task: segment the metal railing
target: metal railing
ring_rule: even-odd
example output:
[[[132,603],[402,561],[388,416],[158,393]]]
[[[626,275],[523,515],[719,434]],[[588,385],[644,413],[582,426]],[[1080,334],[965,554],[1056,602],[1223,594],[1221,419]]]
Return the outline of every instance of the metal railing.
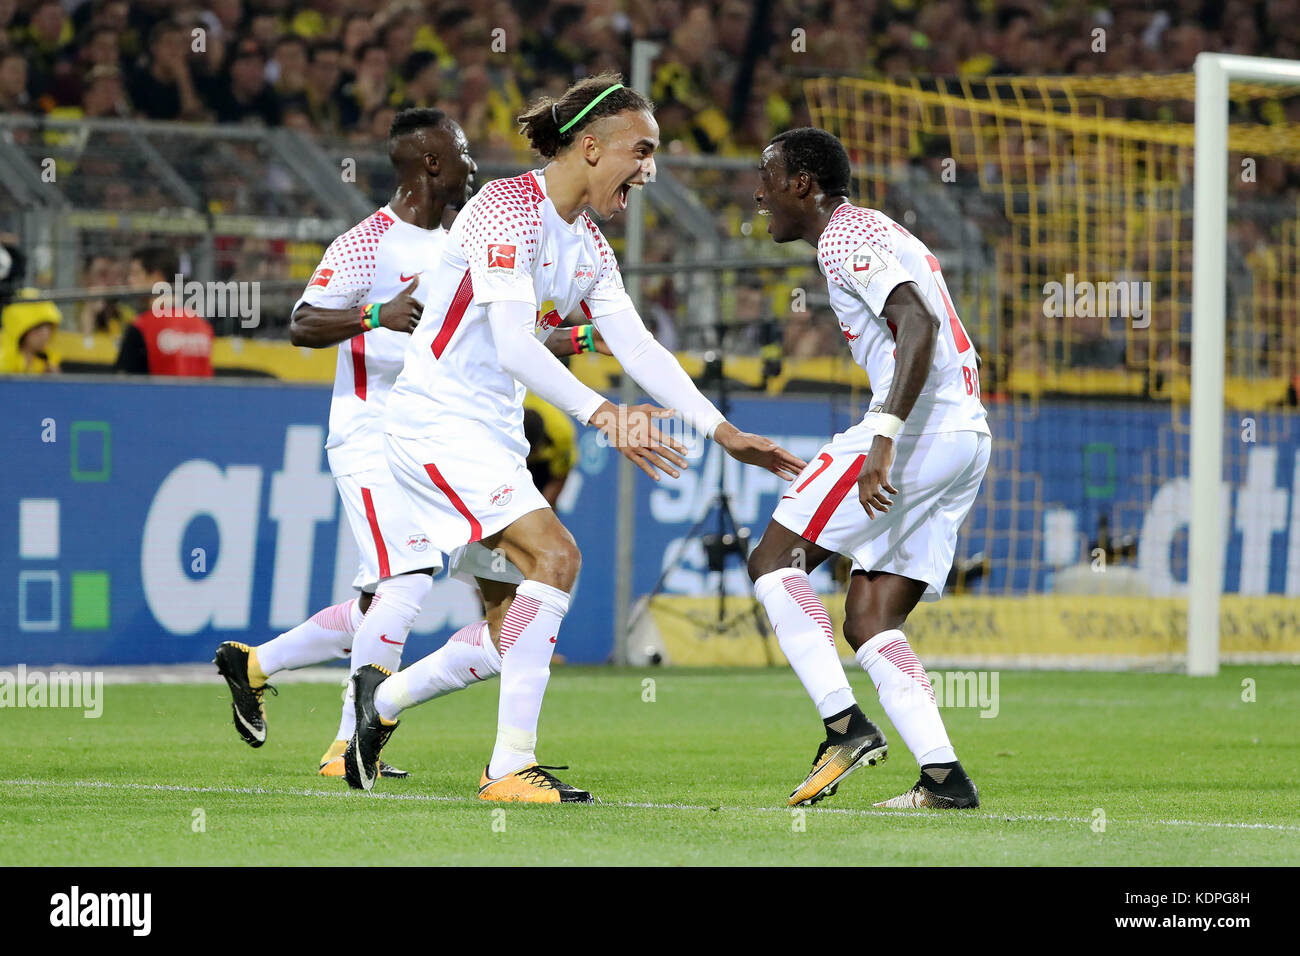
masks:
[[[289,312],[330,240],[392,197],[392,170],[383,145],[315,139],[295,130],[127,120],[73,121],[7,115],[0,118],[0,231],[18,233],[29,265],[24,284],[60,305],[103,299],[147,303],[151,291],[126,288],[125,256],[132,247],[158,241],[175,247],[186,279],[204,283],[257,282],[264,319],[251,326],[217,318],[213,324],[219,334],[283,337]],[[681,348],[714,347],[718,322],[773,323],[826,307],[825,289],[812,251],[802,244],[773,245],[753,212],[757,158],[666,154],[658,157],[658,181],[644,192],[645,242],[640,264],[624,262],[624,273],[644,276],[645,310],[655,315],[670,346]],[[985,281],[990,261],[978,244],[944,253],[945,273],[960,307],[992,310],[994,300]],[[478,181],[518,174],[528,166],[517,160],[485,157],[480,163]],[[601,224],[617,253],[625,253],[626,216]],[[736,350],[757,351],[757,335],[736,337]],[[840,347],[835,334],[827,334],[822,345],[827,353]]]

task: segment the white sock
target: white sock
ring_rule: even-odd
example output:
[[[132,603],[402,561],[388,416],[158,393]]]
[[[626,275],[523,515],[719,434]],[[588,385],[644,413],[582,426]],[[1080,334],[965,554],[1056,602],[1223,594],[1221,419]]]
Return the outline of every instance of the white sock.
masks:
[[[350,740],[355,730],[355,691],[349,679],[345,684],[339,729],[335,740]],[[363,618],[359,600],[355,606],[354,615],[353,634],[359,626]],[[354,657],[350,663],[349,676],[359,665]],[[373,602],[374,592],[370,592],[370,597]],[[354,648],[348,648],[350,653]]]
[[[802,570],[790,568],[771,572],[760,577],[754,585],[757,598],[763,604],[782,650],[823,718],[830,717],[852,706],[855,700],[835,647],[834,632],[826,609],[811,587],[807,574]]]
[[[343,696],[343,703],[341,713],[341,718],[336,740],[350,740],[355,731],[355,691],[352,682],[348,680]]]
[[[355,630],[351,654],[352,674],[366,664],[376,664],[395,673],[400,666],[402,651],[414,621],[421,611],[423,603],[432,588],[432,578],[428,574],[416,572],[393,577],[380,582],[360,626]]]
[[[878,691],[883,708],[920,765],[952,762],[957,759],[943,724],[928,676],[900,629],[891,629],[876,635],[857,650],[856,659],[869,674]]]
[[[257,648],[258,663],[268,676],[280,670],[294,669],[335,660],[346,655],[351,645],[353,635],[362,618],[357,599],[352,599],[319,611],[309,619]]]
[[[386,579],[379,583],[360,626],[356,630],[351,647],[350,676],[366,664],[376,664],[394,673],[398,671],[404,646],[410,630],[432,586],[432,576],[422,573],[410,573]],[[349,680],[342,708],[338,739],[350,739],[355,731],[355,690]]]
[[[488,772],[490,777],[498,778],[536,762],[535,752],[539,714],[550,673],[550,663],[561,622],[569,606],[569,593],[535,581],[525,580],[519,586],[501,625],[501,645],[502,663],[497,737]]]
[[[375,700],[377,712],[386,720],[396,720],[403,710],[497,676],[501,670],[501,657],[491,639],[487,622],[480,621],[458,630],[441,648],[382,682],[376,690]]]

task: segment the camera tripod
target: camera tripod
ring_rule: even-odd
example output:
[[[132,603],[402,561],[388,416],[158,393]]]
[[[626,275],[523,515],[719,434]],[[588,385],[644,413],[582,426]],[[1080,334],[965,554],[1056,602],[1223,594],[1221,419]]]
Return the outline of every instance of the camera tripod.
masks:
[[[681,566],[688,542],[699,538],[704,548],[708,570],[718,574],[716,620],[668,608],[664,610],[693,624],[707,636],[723,636],[731,633],[751,616],[762,644],[766,665],[775,665],[766,615],[752,594],[740,599],[744,607],[729,615],[727,605],[726,569],[728,556],[735,555],[744,569],[748,557],[750,536],[748,528],[741,527],[736,520],[726,486],[725,461],[719,464],[717,486],[707,506],[679,544],[671,561],[667,563],[646,599],[646,606],[662,593],[668,575]],[[716,385],[716,406],[725,416],[729,414],[730,406],[722,356],[723,339],[728,327],[720,321],[716,326],[718,350],[706,353],[702,385]],[[701,534],[716,513],[716,530],[708,534]]]

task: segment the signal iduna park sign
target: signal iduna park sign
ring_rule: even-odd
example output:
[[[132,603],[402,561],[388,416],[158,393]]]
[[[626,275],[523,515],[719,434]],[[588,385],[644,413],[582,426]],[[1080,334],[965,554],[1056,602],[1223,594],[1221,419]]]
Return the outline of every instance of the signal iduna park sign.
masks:
[[[323,453],[330,388],[316,385],[117,382],[63,380],[0,380],[8,465],[0,474],[0,503],[8,532],[0,546],[0,664],[93,666],[206,661],[222,639],[261,643],[349,593],[357,557]],[[994,460],[958,545],[958,558],[983,553],[989,570],[968,592],[917,610],[911,629],[919,648],[951,658],[1142,657],[1180,653],[1186,556],[1186,433],[1166,407],[1037,403],[990,405]],[[1235,442],[1237,421],[1225,420],[1224,650],[1228,655],[1298,655],[1300,647],[1300,416],[1281,412],[1255,416],[1258,441]],[[666,568],[665,600],[700,604],[700,615],[652,612],[672,659],[683,663],[762,662],[760,643],[736,634],[719,638],[691,621],[715,616],[717,580],[690,529],[712,500],[721,468],[738,521],[760,535],[785,485],[769,473],[737,465],[703,442],[680,481],[637,481],[634,595],[647,594]],[[558,508],[585,555],[571,617],[560,638],[560,651],[571,662],[603,663],[613,651],[617,452],[599,446],[594,433],[580,429],[579,459]],[[805,458],[857,417],[820,399],[736,399],[730,416],[740,427],[768,434]],[[406,655],[412,661],[482,614],[472,588],[442,576],[417,624]],[[1092,546],[1103,515],[1113,537],[1136,535],[1136,556],[1097,568]],[[732,559],[725,582],[738,611],[751,594],[744,570]],[[819,591],[835,590],[828,570],[813,575]],[[827,602],[838,617],[842,602],[833,595]]]

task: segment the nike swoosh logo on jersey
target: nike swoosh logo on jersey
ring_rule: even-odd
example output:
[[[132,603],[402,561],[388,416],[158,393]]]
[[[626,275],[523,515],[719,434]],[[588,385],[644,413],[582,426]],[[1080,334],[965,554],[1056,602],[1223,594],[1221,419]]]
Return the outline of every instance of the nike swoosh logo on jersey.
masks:
[[[552,265],[553,265],[553,261],[549,262],[547,262],[541,263],[542,267],[548,267]]]
[[[400,274],[400,281],[406,283],[404,282],[409,282],[417,276],[422,274],[421,271],[410,275],[406,275],[405,273]]]
[[[474,668],[470,667],[469,671],[476,679],[480,680],[480,681],[485,679],[481,677],[476,673]]]
[[[379,639],[383,642],[393,645],[400,646],[404,646],[404,642],[400,642],[387,639],[386,635],[381,635]]]

